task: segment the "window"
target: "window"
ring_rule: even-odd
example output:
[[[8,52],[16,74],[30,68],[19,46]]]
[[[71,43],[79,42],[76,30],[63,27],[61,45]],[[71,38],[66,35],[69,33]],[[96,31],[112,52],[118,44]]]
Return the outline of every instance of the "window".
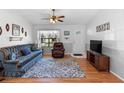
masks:
[[[49,48],[53,47],[54,42],[60,41],[59,40],[59,31],[53,30],[49,30],[47,31],[39,31],[39,38],[40,42],[39,42],[41,46],[39,47],[45,48]]]

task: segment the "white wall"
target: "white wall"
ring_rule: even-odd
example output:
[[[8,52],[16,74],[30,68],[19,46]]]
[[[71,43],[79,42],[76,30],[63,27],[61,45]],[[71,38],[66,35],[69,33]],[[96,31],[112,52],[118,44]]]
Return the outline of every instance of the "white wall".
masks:
[[[103,40],[103,53],[109,56],[110,56],[110,70],[119,76],[124,79],[124,61],[123,63],[124,59],[124,10],[101,10],[101,12],[99,12],[95,18],[87,25],[87,47],[89,50],[89,41],[93,39],[93,40],[97,39],[99,40]],[[106,23],[106,22],[110,22],[110,30],[108,31],[100,32],[96,32],[96,26]]]
[[[17,14],[13,13],[9,13],[9,11],[5,10],[0,10],[0,26],[1,26],[3,31],[1,36],[0,37],[0,47],[10,46],[14,45],[23,44],[31,43],[32,41],[32,36],[31,31],[32,29],[30,24],[25,21],[22,17]],[[9,37],[13,36],[12,35],[12,24],[16,24],[21,26],[19,27],[23,27],[25,30],[26,32],[27,30],[28,36],[27,37],[23,36],[25,35],[21,33],[21,37],[23,37],[23,40],[21,41],[9,41]],[[10,31],[8,32],[6,31],[5,26],[7,23],[10,25]]]
[[[58,29],[60,32],[60,39],[64,44],[66,51],[66,53],[78,53],[85,54],[85,25],[58,25],[53,24],[49,25],[36,25],[34,26],[33,39],[35,43],[37,39],[37,38],[36,36],[38,35],[36,35],[38,30],[51,29]],[[66,40],[64,35],[64,31],[70,31],[70,35],[68,40]],[[75,33],[78,32],[80,31],[80,33],[78,34]]]

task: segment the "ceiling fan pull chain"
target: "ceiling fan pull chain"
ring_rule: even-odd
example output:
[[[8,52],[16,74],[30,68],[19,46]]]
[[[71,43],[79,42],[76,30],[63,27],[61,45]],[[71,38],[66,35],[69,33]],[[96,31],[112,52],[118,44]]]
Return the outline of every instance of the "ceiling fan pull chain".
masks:
[[[52,9],[53,13],[53,17],[54,15],[55,9]]]

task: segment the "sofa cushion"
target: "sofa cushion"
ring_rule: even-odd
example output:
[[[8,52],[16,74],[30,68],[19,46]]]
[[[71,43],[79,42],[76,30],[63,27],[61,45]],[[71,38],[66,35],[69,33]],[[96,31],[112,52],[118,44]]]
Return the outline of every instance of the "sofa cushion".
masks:
[[[30,63],[30,59],[31,60],[40,54],[41,54],[41,51],[34,51],[32,52],[28,55],[19,57],[18,60],[19,58],[19,65],[17,66],[21,67],[28,63],[29,61]]]
[[[13,52],[10,54],[9,55],[9,60],[16,60],[17,59],[17,55]]]
[[[34,55],[30,54],[29,55],[20,57],[17,59],[19,59],[19,63],[18,66],[21,67],[28,63],[29,61],[30,63],[30,59],[31,61],[34,57]]]
[[[42,53],[42,51],[40,50],[36,50],[38,51],[32,51],[31,53],[35,54],[36,56]]]
[[[22,55],[20,49],[18,47],[14,49],[15,54],[16,52],[17,57],[23,56]]]

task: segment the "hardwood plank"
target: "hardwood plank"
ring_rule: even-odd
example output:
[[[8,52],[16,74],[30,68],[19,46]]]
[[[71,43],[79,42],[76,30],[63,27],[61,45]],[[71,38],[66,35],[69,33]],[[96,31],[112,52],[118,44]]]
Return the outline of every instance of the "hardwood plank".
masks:
[[[74,58],[75,62],[77,62],[80,66],[81,69],[85,72],[86,76],[83,78],[4,78],[6,79],[0,82],[4,83],[123,83],[123,81],[119,79],[115,76],[112,74],[108,72],[102,72],[98,71],[84,58]],[[63,59],[57,59],[60,60],[66,60],[66,59],[71,57],[70,55],[66,55]],[[48,54],[43,56],[46,58],[50,58],[52,56]]]

